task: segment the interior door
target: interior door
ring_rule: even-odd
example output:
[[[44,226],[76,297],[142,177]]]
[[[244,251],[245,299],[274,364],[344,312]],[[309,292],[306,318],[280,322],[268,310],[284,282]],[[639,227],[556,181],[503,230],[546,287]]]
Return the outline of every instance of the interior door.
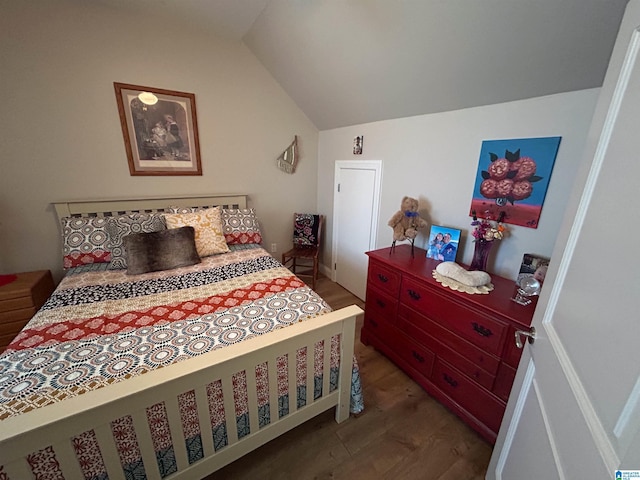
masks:
[[[332,255],[334,276],[333,280],[361,299],[365,300],[368,259],[364,252],[374,249],[379,207],[379,198],[381,175],[381,161],[337,161],[335,166],[334,221]]]
[[[535,343],[526,345],[486,478],[508,480],[519,479],[615,479],[617,470],[640,470],[640,320],[637,297],[640,291],[640,218],[637,208],[640,174],[640,0],[631,0],[628,5],[601,92],[585,151],[583,170],[577,179],[566,218],[555,247],[550,268],[534,318]]]

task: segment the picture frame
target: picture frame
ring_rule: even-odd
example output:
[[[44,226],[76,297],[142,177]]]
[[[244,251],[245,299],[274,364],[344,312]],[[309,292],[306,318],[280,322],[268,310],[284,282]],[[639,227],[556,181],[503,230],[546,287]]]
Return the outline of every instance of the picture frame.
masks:
[[[550,258],[535,254],[529,253],[525,253],[522,260],[515,284],[520,285],[522,280],[527,277],[534,277],[543,285],[550,259]]]
[[[114,87],[130,172],[131,176],[144,175],[202,175],[195,97],[195,94],[157,88],[114,82]]]
[[[462,230],[436,225],[431,226],[428,242],[426,257],[429,258],[440,261],[451,261],[455,262],[459,245]]]
[[[503,223],[512,224],[534,229],[538,227],[544,202],[562,137],[549,137],[497,140],[486,140],[482,143],[469,213],[471,217],[474,210],[483,217],[499,218],[502,214]]]
[[[361,155],[363,152],[363,143],[364,137],[362,136],[355,136],[354,139],[353,154],[356,155]]]

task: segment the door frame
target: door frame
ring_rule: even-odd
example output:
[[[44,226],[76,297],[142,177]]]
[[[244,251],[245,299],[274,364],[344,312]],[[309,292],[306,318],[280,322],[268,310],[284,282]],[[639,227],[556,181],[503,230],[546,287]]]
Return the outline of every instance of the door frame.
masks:
[[[372,209],[372,220],[369,235],[369,250],[375,249],[380,209],[382,177],[382,160],[336,160],[334,168],[333,226],[332,243],[331,281],[336,282],[337,274],[335,266],[337,262],[337,246],[338,242],[339,226],[337,221],[339,208],[340,208],[338,191],[339,185],[340,170],[349,168],[352,169],[373,170],[375,172],[374,189],[374,195]]]

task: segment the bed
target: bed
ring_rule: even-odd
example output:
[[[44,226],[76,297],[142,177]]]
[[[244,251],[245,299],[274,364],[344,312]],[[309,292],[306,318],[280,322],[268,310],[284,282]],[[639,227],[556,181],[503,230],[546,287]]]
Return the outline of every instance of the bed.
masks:
[[[363,311],[355,305],[332,312],[326,302],[262,248],[254,209],[248,209],[246,195],[209,196],[54,203],[64,237],[66,275],[46,303],[0,357],[0,480],[45,479],[124,479],[201,478],[322,412],[335,407],[335,421],[342,422],[363,409],[358,369],[354,356],[355,319]],[[113,227],[123,219],[140,218],[164,221],[173,233],[186,236],[171,246],[173,268],[159,269],[139,261],[132,239],[152,240],[165,248],[166,238],[155,226],[142,231],[131,228],[118,252]],[[193,215],[201,219],[215,210],[220,212],[226,251],[184,262],[204,245],[198,235],[208,223],[192,226]],[[74,249],[74,237],[66,228],[85,221],[76,233],[92,243],[90,250]],[[105,234],[86,230],[87,224],[105,226]],[[113,268],[118,258],[129,260],[125,268]]]

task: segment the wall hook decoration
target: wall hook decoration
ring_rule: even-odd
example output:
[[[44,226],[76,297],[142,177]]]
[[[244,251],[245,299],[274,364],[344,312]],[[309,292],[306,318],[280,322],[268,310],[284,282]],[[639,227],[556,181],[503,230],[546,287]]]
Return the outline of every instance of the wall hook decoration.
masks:
[[[293,174],[295,170],[297,163],[298,158],[297,143],[297,136],[294,136],[294,140],[284,152],[278,157],[277,162],[278,168],[279,168],[286,173]]]

